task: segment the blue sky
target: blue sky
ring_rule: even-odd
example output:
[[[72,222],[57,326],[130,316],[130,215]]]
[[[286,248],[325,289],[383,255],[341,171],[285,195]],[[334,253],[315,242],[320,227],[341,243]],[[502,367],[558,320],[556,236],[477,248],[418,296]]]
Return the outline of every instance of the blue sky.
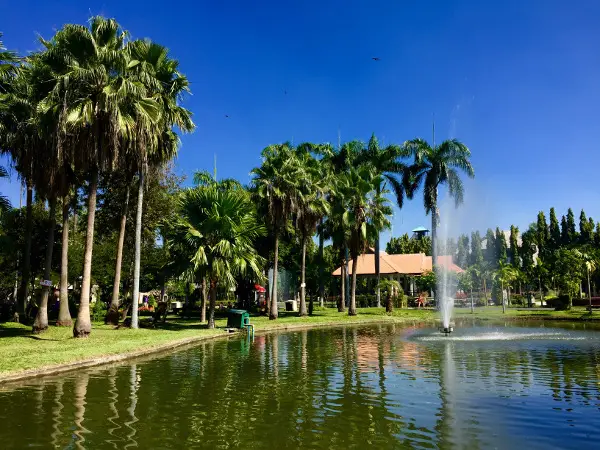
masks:
[[[554,0],[502,1],[357,1],[181,1],[173,3],[146,1],[81,1],[41,2],[0,0],[5,46],[23,53],[37,49],[36,34],[48,37],[65,22],[85,22],[92,13],[114,17],[135,37],[149,37],[169,47],[192,83],[193,94],[184,104],[193,111],[197,132],[184,138],[176,170],[188,175],[197,169],[211,169],[216,153],[219,177],[235,177],[247,182],[251,168],[260,163],[260,150],[269,144],[287,140],[337,143],[339,131],[342,140],[368,139],[373,131],[385,143],[400,143],[415,136],[431,139],[432,120],[435,113],[436,141],[455,136],[470,146],[477,179],[466,184],[466,203],[457,211],[448,209],[452,233],[515,224],[523,229],[536,218],[537,211],[555,206],[562,215],[570,205],[578,215],[581,208],[599,220],[600,130],[597,107],[600,103],[600,1],[563,2]],[[430,221],[424,214],[419,198],[394,214],[394,236]],[[0,181],[0,190],[18,203],[18,182]]]

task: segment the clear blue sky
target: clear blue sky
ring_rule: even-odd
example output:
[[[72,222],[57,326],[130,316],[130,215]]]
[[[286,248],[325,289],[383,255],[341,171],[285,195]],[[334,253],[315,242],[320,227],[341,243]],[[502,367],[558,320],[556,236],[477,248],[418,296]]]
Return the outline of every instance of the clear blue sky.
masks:
[[[454,231],[463,231],[515,224],[523,229],[536,218],[537,211],[554,205],[561,215],[571,205],[578,217],[581,208],[599,220],[600,136],[600,2],[594,0],[569,2],[555,0],[499,1],[355,1],[181,1],[177,2],[129,1],[0,1],[5,45],[22,53],[37,49],[36,34],[48,37],[65,22],[85,22],[92,13],[114,17],[136,37],[149,37],[169,47],[192,83],[193,94],[184,104],[193,111],[197,132],[184,138],[177,164],[178,172],[188,175],[196,169],[212,169],[213,155],[217,154],[219,177],[235,177],[247,182],[250,169],[260,163],[260,152],[266,145],[287,140],[337,143],[338,129],[342,140],[368,139],[373,131],[385,143],[400,143],[415,136],[430,139],[432,119],[435,112],[436,141],[454,136],[470,146],[477,179],[467,183],[467,203],[457,212],[452,212]],[[422,202],[416,199],[394,215],[394,236],[430,221],[423,214]],[[18,184],[0,181],[0,190],[18,202]]]

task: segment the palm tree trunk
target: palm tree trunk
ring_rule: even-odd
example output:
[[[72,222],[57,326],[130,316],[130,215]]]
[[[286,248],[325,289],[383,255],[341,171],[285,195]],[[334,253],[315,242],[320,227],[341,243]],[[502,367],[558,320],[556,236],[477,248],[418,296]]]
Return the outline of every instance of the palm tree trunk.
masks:
[[[127,186],[123,208],[123,212],[121,217],[120,224],[115,270],[115,277],[113,287],[112,297],[110,306],[105,318],[105,323],[108,324],[118,325],[119,319],[118,308],[119,310],[119,295],[121,276],[123,249],[125,236],[126,224],[130,191],[129,186]],[[162,294],[161,296],[161,302],[162,300]]]
[[[208,329],[212,329],[215,328],[215,311],[217,295],[217,284],[216,280],[210,280],[210,302],[208,316]]]
[[[307,239],[304,235],[302,238],[302,249],[301,274],[300,297],[300,301],[299,316],[303,317],[307,316],[306,297],[305,269],[306,265],[306,248],[307,246],[306,241]]]
[[[72,326],[72,321],[69,309],[68,290],[68,260],[69,238],[69,196],[65,195],[63,198],[62,211],[62,235],[61,258],[60,290],[58,319],[56,325],[68,327]]]
[[[323,307],[324,303],[325,290],[324,283],[325,279],[324,278],[324,247],[323,224],[323,218],[320,219],[319,246],[319,288],[320,306]]]
[[[85,247],[84,254],[84,261],[83,274],[81,288],[80,301],[77,318],[73,330],[73,334],[75,338],[83,337],[87,337],[91,332],[90,308],[91,270],[94,239],[94,232],[98,178],[98,171],[95,167],[91,173],[89,186],[88,199],[88,216]]]
[[[273,320],[277,319],[278,315],[277,296],[277,287],[278,257],[279,235],[278,231],[275,232],[274,255],[273,278],[272,296],[270,300],[271,301],[271,305],[269,313],[269,320]]]
[[[140,283],[141,244],[142,211],[143,211],[144,184],[145,180],[145,172],[142,168],[139,175],[138,198],[136,215],[135,236],[134,276],[133,281],[132,313],[131,314],[131,328],[135,329],[138,328],[138,302]]]
[[[341,276],[340,280],[341,284],[340,297],[338,304],[338,312],[344,312],[345,310],[345,290],[346,272],[346,268],[345,259],[343,259],[341,267]]]
[[[349,269],[349,250],[347,245],[345,245],[345,261],[344,263],[346,267],[345,276],[346,289],[345,290],[346,296],[344,299],[344,305],[349,308],[349,298],[351,290],[350,288]]]
[[[392,291],[392,289],[390,288],[388,288],[386,299],[386,313],[392,313],[393,311]]]
[[[437,203],[433,208],[431,212],[432,216],[432,230],[431,234],[432,238],[432,269],[435,273],[437,266],[437,262],[438,252],[436,242],[437,244],[437,234],[438,216]]]
[[[487,287],[486,279],[485,278],[483,279],[484,295],[486,303],[486,306],[489,306],[488,296]]]
[[[375,262],[376,284],[376,305],[378,308],[381,307],[380,278],[380,233],[377,229],[375,239]],[[377,196],[380,196],[380,186],[379,184],[377,187]]]
[[[501,294],[502,308],[503,314],[506,313],[506,305],[504,301],[504,291],[503,284],[501,281]]]
[[[32,232],[33,227],[32,212],[33,188],[31,181],[27,179],[26,183],[27,187],[26,208],[25,237],[25,248],[23,254],[23,265],[21,282],[18,303],[18,312],[21,317],[21,321],[25,320],[27,300],[28,301],[30,271],[31,267],[31,254]]]
[[[591,270],[587,269],[587,283],[589,302],[589,310],[591,314],[592,312],[592,294],[590,280],[590,271]]]
[[[352,271],[352,276],[351,295],[350,302],[348,310],[348,315],[353,316],[357,315],[356,306],[356,292],[357,270],[357,263],[358,255],[354,255],[352,259],[353,264]]]
[[[201,312],[201,322],[205,322],[206,320],[206,315],[207,293],[207,286],[206,277],[202,277],[202,285]]]
[[[48,231],[46,252],[45,257],[44,280],[50,280],[51,274],[52,257],[54,244],[54,236],[56,221],[56,216],[55,212],[56,206],[56,198],[52,198],[49,202],[49,213],[50,223]],[[35,334],[45,331],[48,327],[48,299],[51,286],[44,286],[42,292],[41,299],[37,314],[31,331]]]

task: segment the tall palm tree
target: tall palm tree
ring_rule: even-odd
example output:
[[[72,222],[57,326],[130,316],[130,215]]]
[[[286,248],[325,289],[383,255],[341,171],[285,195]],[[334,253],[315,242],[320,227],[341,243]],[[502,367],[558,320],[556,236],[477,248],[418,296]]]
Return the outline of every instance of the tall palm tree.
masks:
[[[404,185],[409,187],[411,192],[423,185],[423,197],[426,214],[432,213],[432,260],[434,271],[437,266],[437,227],[439,223],[438,195],[439,187],[445,183],[448,187],[448,193],[455,201],[456,207],[463,202],[463,183],[458,171],[463,171],[469,178],[474,178],[474,171],[470,161],[471,152],[464,144],[455,139],[447,140],[436,146],[430,146],[424,139],[414,139],[404,143],[404,150],[415,159],[408,169],[404,178]]]
[[[147,108],[142,109],[140,114],[136,114],[137,119],[134,128],[135,156],[138,162],[138,198],[136,215],[133,302],[131,327],[138,328],[137,304],[139,293],[141,253],[141,237],[143,198],[145,186],[145,177],[149,166],[160,166],[172,159],[177,153],[179,141],[172,129],[176,127],[183,132],[191,132],[194,128],[190,111],[178,105],[178,101],[189,89],[189,83],[186,77],[178,71],[178,62],[170,58],[166,48],[148,40],[137,40],[127,45],[128,67],[133,73],[133,79],[146,87],[147,92],[144,101]],[[156,109],[156,115],[147,114],[151,109]]]
[[[296,213],[296,226],[300,233],[302,252],[301,265],[300,304],[299,312],[300,316],[307,316],[306,295],[306,280],[305,276],[306,262],[306,252],[307,242],[315,233],[319,222],[329,211],[329,205],[324,195],[328,189],[327,177],[323,177],[320,164],[312,155],[313,144],[306,143],[299,146],[296,150],[296,157],[298,165],[298,176],[303,178],[303,182],[298,191],[298,203]],[[311,298],[311,314],[312,312],[312,296]]]
[[[194,188],[184,192],[181,201],[181,221],[179,240],[186,244],[195,270],[202,269],[209,281],[209,294],[210,302],[208,322],[208,328],[215,328],[214,314],[216,302],[217,288],[220,284],[228,288],[235,285],[235,276],[250,271],[259,276],[261,259],[254,250],[254,241],[266,233],[265,227],[257,221],[256,213],[248,194],[242,190],[224,190],[213,185],[203,188]]]
[[[382,182],[381,177],[371,168],[367,166],[353,168],[348,172],[340,177],[336,190],[342,193],[345,203],[345,209],[343,216],[344,227],[348,232],[348,244],[352,261],[351,297],[348,312],[351,316],[356,315],[356,288],[358,257],[365,249],[369,240],[369,236],[374,236],[380,231],[391,225],[387,217],[391,215],[393,209],[389,206],[389,202],[385,197],[386,191],[378,192],[377,186],[381,186]]]
[[[4,47],[3,42],[1,39],[3,35],[0,31],[0,93],[6,92],[5,85],[6,82],[10,82],[11,78],[14,76],[18,66],[17,66],[21,59],[19,57],[16,52],[8,50]]]
[[[82,281],[78,315],[73,331],[74,337],[87,337],[91,331],[89,304],[91,284],[91,271],[98,178],[100,173],[112,170],[119,159],[119,142],[126,126],[132,122],[131,115],[123,114],[123,104],[131,105],[131,96],[143,96],[138,86],[124,77],[127,62],[123,50],[127,35],[115,20],[96,16],[91,18],[89,27],[67,24],[48,41],[43,40],[45,61],[55,71],[54,86],[47,100],[49,104],[59,107],[63,104],[66,111],[62,116],[68,132],[76,136],[79,152],[75,153],[71,162],[88,176],[88,216]],[[141,102],[140,108],[147,106]]]
[[[297,163],[291,143],[285,143],[268,146],[262,152],[263,162],[261,166],[252,170],[254,177],[252,181],[257,199],[264,205],[267,212],[267,220],[270,226],[274,241],[273,275],[269,314],[269,319],[274,320],[278,318],[277,301],[278,263],[278,253],[280,236],[297,207],[297,197],[298,187],[304,180],[297,178]]]
[[[408,156],[408,152],[403,147],[395,145],[391,145],[381,148],[374,133],[373,133],[369,141],[367,148],[363,150],[359,156],[359,164],[367,164],[371,166],[377,174],[381,175],[382,184],[377,187],[378,194],[389,185],[394,194],[397,207],[401,209],[403,205],[405,193],[404,187],[402,183],[402,178],[407,170],[407,165],[402,162],[402,158]],[[375,240],[375,268],[377,284],[379,287],[380,279],[380,238],[379,233],[376,233]],[[376,292],[377,306],[381,307],[380,294],[380,290],[377,286]]]

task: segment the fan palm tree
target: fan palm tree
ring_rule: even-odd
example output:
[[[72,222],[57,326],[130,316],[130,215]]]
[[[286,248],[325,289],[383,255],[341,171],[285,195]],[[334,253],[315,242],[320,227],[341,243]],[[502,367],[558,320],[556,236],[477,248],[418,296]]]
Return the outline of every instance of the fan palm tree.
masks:
[[[463,201],[464,190],[459,171],[464,172],[469,178],[474,178],[474,171],[470,161],[471,152],[464,144],[455,139],[447,140],[436,146],[432,146],[423,139],[414,139],[404,143],[404,149],[414,160],[407,170],[403,185],[409,187],[411,197],[413,191],[423,185],[423,197],[426,214],[432,213],[432,260],[434,271],[437,266],[437,227],[439,223],[438,195],[439,187],[445,183],[448,187],[448,193],[455,201],[456,206],[460,205]]]
[[[340,177],[335,190],[341,192],[345,203],[345,210],[342,217],[344,229],[348,231],[348,243],[352,264],[351,296],[348,314],[352,316],[356,314],[356,286],[358,257],[364,250],[368,243],[369,236],[374,236],[378,232],[390,226],[390,221],[386,218],[392,214],[392,209],[389,205],[389,201],[385,197],[386,191],[378,192],[377,186],[382,184],[381,176],[375,173],[373,169],[367,166],[353,168],[348,172]]]
[[[386,313],[393,313],[393,297],[399,292],[401,288],[400,284],[397,280],[389,279],[383,279],[378,285],[379,290],[385,291],[386,297]]]
[[[194,270],[204,270],[209,281],[209,294],[210,302],[208,322],[208,328],[215,328],[214,315],[216,301],[217,287],[221,284],[228,288],[235,284],[235,276],[250,271],[259,276],[261,259],[254,250],[254,241],[266,233],[265,227],[257,221],[255,210],[247,193],[242,190],[221,190],[216,185],[202,188],[194,188],[184,192],[181,201],[182,221],[180,227],[181,231],[179,240],[187,244]]]
[[[269,312],[269,319],[274,320],[278,318],[277,301],[278,263],[278,251],[281,232],[286,228],[291,217],[296,210],[298,202],[297,196],[298,188],[304,180],[297,177],[297,162],[294,154],[294,150],[290,143],[267,146],[262,152],[263,164],[251,171],[254,177],[252,181],[256,197],[264,206],[267,212],[267,218],[274,240],[273,276]]]
[[[178,71],[178,62],[170,58],[166,48],[148,40],[137,40],[129,44],[126,49],[129,61],[128,69],[133,72],[134,81],[145,86],[147,92],[144,101],[147,108],[139,110],[134,128],[134,157],[138,163],[138,196],[135,233],[135,248],[133,289],[132,328],[138,328],[137,300],[139,295],[141,251],[141,235],[143,200],[145,185],[145,176],[149,166],[160,166],[172,159],[177,153],[179,141],[172,129],[176,127],[183,132],[191,132],[194,128],[190,111],[178,105],[179,100],[189,89],[189,83],[186,77]],[[158,115],[154,117],[147,112],[155,108]]]
[[[307,143],[299,146],[296,150],[296,157],[299,171],[298,176],[303,178],[303,182],[298,191],[298,203],[296,213],[296,226],[300,233],[302,251],[301,270],[300,301],[299,315],[307,316],[306,297],[306,280],[305,276],[306,262],[306,252],[307,242],[315,233],[319,222],[329,211],[329,205],[325,197],[325,193],[328,189],[327,178],[323,176],[319,162],[312,155],[314,145]],[[312,313],[312,296],[310,311]]]
[[[506,311],[506,302],[504,302],[504,288],[506,287],[510,290],[511,284],[515,281],[517,277],[517,272],[512,265],[500,262],[497,270],[494,275],[495,279],[500,283],[501,289],[501,293],[502,309],[504,314]],[[510,298],[507,300],[510,301]]]
[[[8,50],[5,48],[1,39],[3,35],[0,31],[0,93],[6,92],[5,85],[4,83],[9,82],[14,75],[16,71],[18,66],[17,66],[21,59],[17,56],[16,52]]]
[[[402,179],[407,169],[407,165],[400,160],[409,154],[403,147],[395,145],[391,145],[381,148],[374,133],[373,133],[369,141],[367,148],[362,151],[358,158],[359,164],[367,164],[371,166],[377,174],[381,175],[382,184],[378,187],[377,192],[379,193],[389,185],[393,191],[397,207],[401,209],[403,205],[405,193],[404,187],[402,183]],[[379,287],[380,277],[380,238],[379,233],[376,233],[375,240],[375,268],[377,284]],[[377,306],[380,307],[380,295],[379,288],[376,289]]]

